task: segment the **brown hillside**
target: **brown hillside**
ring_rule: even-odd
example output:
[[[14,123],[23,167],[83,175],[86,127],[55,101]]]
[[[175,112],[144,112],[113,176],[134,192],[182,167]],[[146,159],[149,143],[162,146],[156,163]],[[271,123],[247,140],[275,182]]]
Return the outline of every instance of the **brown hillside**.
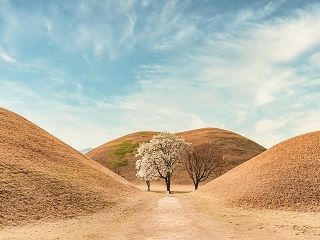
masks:
[[[212,177],[210,180],[251,158],[259,154],[265,150],[265,148],[250,140],[236,133],[216,128],[204,128],[178,133],[178,134],[194,146],[200,144],[205,144],[222,152],[224,157],[224,161],[219,170],[216,176]],[[141,142],[149,141],[158,132],[136,132],[106,143],[90,151],[87,156],[116,171],[124,178],[132,182],[137,182],[136,176],[135,165],[136,158],[134,156],[136,152],[136,149]],[[183,170],[174,176],[173,181],[175,183],[181,184],[192,183],[191,179],[187,175],[186,171]],[[113,163],[119,158],[119,153],[124,153],[120,156],[127,162],[127,166],[122,166],[115,168]]]
[[[264,208],[296,210],[308,211],[311,210],[320,211],[320,131],[311,133],[295,137],[278,144],[256,157],[235,168],[204,186],[201,191],[207,194],[209,193],[229,205],[237,205]]]
[[[113,206],[116,202],[115,197],[122,196],[136,191],[128,182],[94,161],[83,155],[64,143],[22,117],[5,109],[0,108],[0,205],[0,225],[19,224],[43,218],[69,217],[98,211],[106,207]]]

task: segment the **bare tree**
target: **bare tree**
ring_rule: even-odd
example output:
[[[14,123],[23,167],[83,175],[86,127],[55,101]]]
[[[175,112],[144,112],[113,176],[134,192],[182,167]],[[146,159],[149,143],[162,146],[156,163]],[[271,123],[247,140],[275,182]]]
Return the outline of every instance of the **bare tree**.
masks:
[[[204,181],[208,179],[212,175],[215,173],[220,164],[222,159],[222,155],[212,147],[208,144],[202,144],[193,147],[188,150],[187,155],[185,159],[185,167],[188,173],[194,184],[196,190],[198,189],[199,183]]]

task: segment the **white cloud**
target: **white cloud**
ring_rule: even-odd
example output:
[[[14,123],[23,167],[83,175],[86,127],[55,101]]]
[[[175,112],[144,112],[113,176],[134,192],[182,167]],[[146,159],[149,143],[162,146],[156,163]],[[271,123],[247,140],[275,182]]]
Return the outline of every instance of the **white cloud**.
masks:
[[[255,139],[259,141],[264,143],[266,147],[271,147],[275,144],[285,140],[288,138],[310,132],[316,131],[320,131],[320,121],[319,123],[320,116],[320,106],[319,109],[311,110],[307,111],[305,110],[301,110],[297,112],[287,112],[278,114],[282,117],[271,119],[262,119],[257,122],[254,127],[254,133]]]
[[[287,20],[283,19],[258,26],[256,30],[254,30],[251,37],[249,35],[249,40],[245,40],[239,47],[244,52],[245,52],[250,61],[253,59],[263,61],[267,63],[277,63],[286,62],[292,60],[309,49],[319,44],[320,38],[320,18],[317,13],[313,13],[309,15],[303,14],[296,19],[292,20]]]
[[[97,146],[107,139],[111,139],[127,133],[129,129],[122,131],[114,126],[106,124],[104,122],[116,122],[114,116],[106,114],[105,113],[114,107],[103,101],[98,102],[91,99],[87,99],[79,93],[74,96],[80,106],[74,106],[70,104],[63,103],[62,99],[66,97],[65,95],[57,96],[54,99],[46,98],[39,94],[37,90],[29,87],[21,83],[0,79],[0,105],[23,116],[65,142],[78,149],[84,148],[88,146]],[[83,87],[78,85],[76,86],[79,90]],[[94,111],[94,117],[92,113]]]
[[[317,73],[320,61],[318,52],[308,57],[320,44],[320,26],[319,7],[297,11],[284,17],[269,17],[280,7],[281,3],[270,3],[258,10],[246,9],[231,20],[222,24],[218,20],[225,20],[222,12],[215,22],[200,14],[196,16],[185,12],[188,2],[167,1],[156,8],[150,0],[139,3],[143,8],[143,12],[136,12],[135,2],[129,1],[115,2],[81,1],[76,9],[67,3],[65,9],[75,11],[70,18],[61,18],[59,11],[50,11],[49,16],[41,12],[30,14],[11,10],[10,4],[4,5],[0,15],[4,21],[6,27],[2,41],[11,51],[0,51],[0,60],[6,64],[17,64],[17,59],[22,59],[17,48],[20,39],[27,39],[41,27],[50,42],[66,53],[79,54],[89,65],[107,55],[110,60],[119,59],[134,52],[136,46],[154,62],[133,69],[137,82],[132,91],[112,98],[98,99],[94,96],[85,95],[86,87],[77,76],[70,76],[41,57],[25,64],[19,63],[19,67],[24,70],[29,67],[45,71],[57,88],[36,92],[22,84],[18,84],[14,81],[0,80],[0,103],[17,110],[76,148],[92,146],[133,131],[146,130],[166,130],[177,131],[202,127],[220,127],[234,130],[256,140],[263,145],[269,146],[290,136],[319,128],[319,108],[315,107],[319,100],[319,92],[310,93],[310,89],[319,88],[319,79],[302,72],[307,68],[298,62],[304,57],[308,58],[308,71]],[[102,17],[95,14],[97,9],[105,13]],[[129,89],[133,86],[128,81],[124,87]],[[25,19],[26,14],[29,18],[27,23],[18,19]],[[101,65],[92,67],[92,72],[101,67]],[[98,86],[90,85],[91,91]],[[45,95],[50,91],[50,98]]]
[[[39,100],[40,98],[40,96],[33,90],[27,86],[18,83],[12,80],[2,79],[0,79],[0,89],[1,95],[2,95],[0,99],[4,101],[4,100],[8,100],[10,101],[15,100],[15,97],[17,97],[16,99],[18,100],[20,96],[31,97],[34,101],[35,99]]]
[[[46,30],[48,33],[48,34],[52,34],[53,26],[53,21],[51,19],[47,18],[46,17],[43,21],[43,25]]]
[[[197,30],[196,30],[195,26],[191,25],[187,26],[183,27],[185,28],[179,29],[174,34],[167,36],[165,36],[159,39],[159,42],[156,42],[153,46],[154,49],[157,50],[165,50],[170,49],[174,47],[188,39],[192,38],[192,36],[196,34]]]
[[[314,12],[301,12],[297,14],[293,14],[292,18],[279,18],[267,21],[262,24],[253,24],[232,34],[215,35],[207,36],[206,44],[196,47],[189,53],[182,54],[164,64],[154,64],[143,66],[138,73],[141,87],[139,91],[123,98],[114,104],[127,111],[129,116],[135,116],[133,122],[141,121],[141,126],[156,126],[159,121],[166,121],[169,128],[178,122],[180,126],[187,127],[191,122],[192,116],[196,116],[197,126],[202,126],[222,123],[227,128],[245,132],[254,139],[258,139],[261,144],[269,147],[293,134],[294,123],[298,123],[297,116],[293,115],[282,102],[287,99],[293,99],[295,103],[299,102],[300,106],[296,105],[297,111],[301,112],[305,105],[299,93],[303,88],[308,88],[312,83],[307,75],[302,79],[297,73],[296,68],[289,64],[318,45],[320,41],[320,17]],[[309,123],[312,127],[303,129],[314,129],[319,124]],[[309,114],[310,110],[305,109],[304,114]],[[241,130],[241,125],[246,126],[246,130]],[[239,103],[245,106],[239,108]],[[184,116],[188,116],[189,120]]]
[[[278,131],[289,123],[292,119],[292,117],[286,116],[276,119],[264,119],[260,120],[255,124],[255,128],[254,129],[257,134],[261,135],[272,132],[277,131]]]
[[[313,67],[320,68],[320,52],[317,52],[313,54],[312,55],[310,58],[310,62]]]
[[[258,9],[245,9],[241,11],[237,14],[236,21],[237,24],[250,21],[256,21],[260,19],[265,18],[269,16],[273,13],[281,6],[284,1],[282,0],[278,0],[280,1],[274,2],[270,1],[261,8],[261,7]]]
[[[0,54],[0,60],[10,64],[16,64],[16,61],[12,56],[5,52],[1,51]]]
[[[320,120],[319,122],[320,116],[320,107],[317,109],[315,109],[308,112],[304,112],[299,114],[298,113],[295,119],[292,123],[292,131],[293,135],[298,135],[309,132],[316,131],[320,131]],[[318,96],[318,102],[320,102],[320,96]]]

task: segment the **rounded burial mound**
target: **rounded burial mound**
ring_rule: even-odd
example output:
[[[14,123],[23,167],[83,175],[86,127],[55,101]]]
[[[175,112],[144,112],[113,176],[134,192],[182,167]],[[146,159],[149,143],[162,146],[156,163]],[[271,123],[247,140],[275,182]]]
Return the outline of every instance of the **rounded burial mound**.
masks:
[[[280,143],[254,158],[233,169],[225,174],[205,185],[201,190],[209,196],[216,196],[228,205],[236,205],[263,208],[308,211],[320,211],[320,131],[294,137]]]
[[[113,206],[117,202],[116,197],[125,195],[136,191],[127,181],[94,161],[83,155],[64,143],[22,117],[1,107],[0,110],[0,225],[19,224],[42,218],[71,217],[77,215],[95,212],[105,208]]]
[[[265,148],[247,138],[233,132],[216,128],[204,128],[177,133],[181,137],[182,137],[193,146],[196,146],[202,144],[207,145],[208,148],[213,148],[223,155],[223,161],[220,163],[218,171],[208,180],[211,180],[247,160],[265,151]],[[148,141],[159,132],[151,132],[145,131],[131,134],[122,137],[106,143],[90,151],[90,152],[86,155],[111,169],[126,179],[132,182],[137,182],[136,175],[135,165],[136,157],[135,159],[136,150],[140,143]],[[173,184],[192,184],[192,181],[189,177],[186,171],[182,169],[181,171],[177,171],[173,177]]]

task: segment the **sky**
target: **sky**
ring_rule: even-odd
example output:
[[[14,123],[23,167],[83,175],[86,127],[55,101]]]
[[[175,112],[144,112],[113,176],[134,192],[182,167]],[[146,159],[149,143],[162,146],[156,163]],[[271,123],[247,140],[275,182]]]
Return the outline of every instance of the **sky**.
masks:
[[[259,1],[243,0],[239,1],[213,0],[155,1],[147,0],[117,1],[89,0],[85,1],[45,0],[12,1],[0,0],[0,105],[25,117],[75,148],[80,149],[97,146],[109,140],[137,131],[153,130],[160,131],[181,131],[205,127],[216,127],[234,131],[268,147],[293,136],[320,129],[320,1],[295,0]]]

